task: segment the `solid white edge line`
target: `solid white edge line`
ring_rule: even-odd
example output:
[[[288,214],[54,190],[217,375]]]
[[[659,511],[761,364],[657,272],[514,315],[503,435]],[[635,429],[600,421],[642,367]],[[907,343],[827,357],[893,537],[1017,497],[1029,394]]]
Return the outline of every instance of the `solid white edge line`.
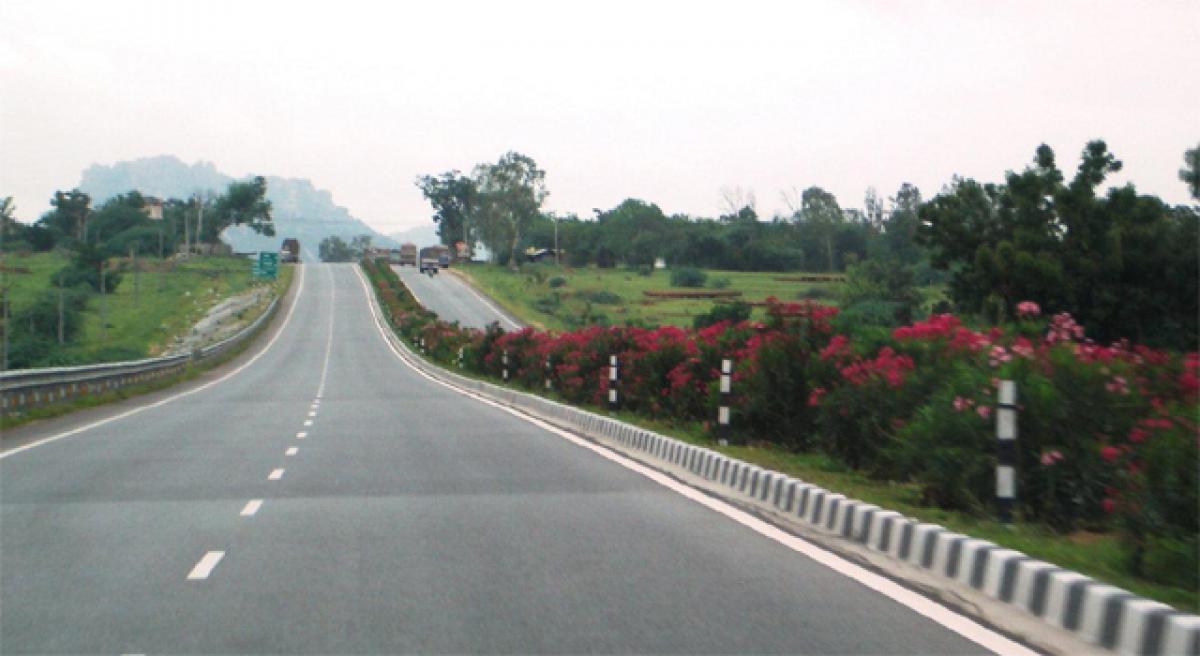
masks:
[[[386,323],[382,322],[367,282],[356,266],[355,271],[365,292],[372,316],[385,344],[403,364],[419,375],[448,389],[510,414],[610,460],[737,522],[887,597],[944,627],[996,653],[1035,656],[1036,652],[966,617],[883,576],[870,571],[715,498],[709,496],[666,475],[617,453],[510,407],[498,403],[434,377],[413,366],[388,338]]]
[[[515,329],[520,330],[522,327],[508,317],[506,313],[476,291],[473,286],[464,280],[459,279],[458,281],[461,286],[467,289],[467,291],[484,304],[495,313],[504,321]]]
[[[272,470],[268,476],[268,480],[279,480],[283,477],[285,470],[282,468],[277,468]]]
[[[239,514],[242,516],[247,517],[255,515],[261,507],[263,503],[263,499],[253,499],[246,504]]]
[[[267,352],[283,334],[295,311],[299,305],[305,277],[304,268],[300,267],[300,280],[295,299],[278,331],[265,347],[246,362],[224,376],[193,389],[185,391],[150,404],[144,405],[113,416],[18,447],[0,453],[0,460],[48,443],[79,434],[115,421],[129,417],[149,409],[158,407],[190,395],[198,393],[227,380],[253,364]]]
[[[225,551],[208,551],[200,560],[187,575],[187,580],[206,580],[225,554]]]

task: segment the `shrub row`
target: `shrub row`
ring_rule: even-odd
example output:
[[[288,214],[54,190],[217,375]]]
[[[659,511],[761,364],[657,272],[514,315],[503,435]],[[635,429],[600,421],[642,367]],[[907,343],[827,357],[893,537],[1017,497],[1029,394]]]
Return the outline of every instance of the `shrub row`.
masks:
[[[1083,339],[1083,329],[1066,314],[1044,319],[1034,303],[1023,304],[1018,322],[976,331],[951,314],[941,314],[894,330],[848,325],[831,306],[770,301],[765,322],[721,320],[699,329],[595,326],[564,333],[464,329],[422,309],[388,268],[363,261],[395,328],[406,340],[423,341],[429,356],[448,365],[463,368],[501,380],[506,352],[509,383],[542,392],[548,378],[555,395],[567,402],[599,406],[607,397],[609,355],[619,356],[622,408],[654,418],[706,422],[716,415],[720,359],[734,359],[734,435],[742,441],[765,442],[796,450],[821,451],[881,479],[918,483],[927,504],[982,514],[989,510],[994,490],[994,404],[1000,379],[1016,380],[1019,392],[1018,509],[1023,518],[1060,529],[1118,530],[1128,548],[1131,572],[1168,584],[1196,586],[1199,491],[1197,423],[1200,354],[1174,353],[1121,342],[1104,346]]]

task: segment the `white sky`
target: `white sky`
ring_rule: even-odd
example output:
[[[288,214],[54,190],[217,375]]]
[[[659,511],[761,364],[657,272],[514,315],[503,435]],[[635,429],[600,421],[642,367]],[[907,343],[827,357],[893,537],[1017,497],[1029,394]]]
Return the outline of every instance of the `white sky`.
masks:
[[[722,187],[753,188],[761,216],[782,208],[780,190],[819,185],[835,193],[843,207],[859,207],[868,185],[888,197],[905,181],[915,182],[929,198],[956,173],[992,182],[1029,162],[1038,143],[1049,142],[1069,176],[1087,139],[1104,138],[1126,166],[1118,178],[1175,204],[1189,201],[1177,174],[1184,150],[1200,143],[1200,1],[1170,1],[726,2],[453,3],[263,2],[63,2],[4,0],[0,4],[0,196],[15,195],[19,218],[30,221],[44,212],[55,189],[74,187],[87,165],[165,154],[213,162],[222,172],[309,178],[358,217],[385,233],[428,222],[430,211],[412,182],[415,176],[495,160],[510,148],[531,156],[547,171],[548,209],[588,215],[633,196],[657,203],[666,211],[716,216]]]

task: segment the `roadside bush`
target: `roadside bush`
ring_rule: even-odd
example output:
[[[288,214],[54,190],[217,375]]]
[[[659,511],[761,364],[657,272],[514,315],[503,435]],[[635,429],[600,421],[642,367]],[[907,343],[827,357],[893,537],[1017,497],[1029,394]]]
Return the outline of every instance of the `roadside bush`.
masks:
[[[548,286],[552,289],[556,289],[564,286],[568,283],[565,277],[559,276],[552,276],[547,281]]]
[[[674,287],[699,288],[703,287],[707,278],[707,274],[701,270],[694,267],[686,266],[672,268],[670,279],[670,284]]]
[[[718,303],[713,305],[709,312],[698,315],[693,318],[693,328],[698,330],[724,321],[733,324],[750,319],[752,308],[749,304],[739,301],[732,303]]]
[[[589,302],[602,305],[618,305],[622,303],[622,298],[618,295],[612,292],[605,290],[584,290],[577,293],[577,296]]]
[[[1021,517],[1064,532],[1081,528],[1115,533],[1128,553],[1128,570],[1137,576],[1171,585],[1196,586],[1200,491],[1197,409],[1200,404],[1200,354],[1168,352],[1122,342],[1103,346],[1083,338],[1083,329],[1066,313],[1043,319],[1034,303],[1018,303],[1016,321],[976,331],[945,312],[894,328],[857,322],[827,305],[768,301],[765,321],[756,323],[739,304],[716,305],[694,329],[590,326],[562,333],[521,332],[504,334],[495,323],[482,333],[446,324],[420,308],[390,271],[368,272],[398,330],[421,326],[428,341],[466,344],[469,370],[499,377],[498,353],[509,348],[511,383],[542,390],[548,359],[554,393],[567,402],[603,406],[608,390],[608,357],[620,356],[622,407],[653,417],[709,422],[715,419],[720,360],[733,358],[734,427],[737,438],[826,454],[838,462],[883,479],[918,483],[925,503],[980,514],[991,512],[994,494],[996,395],[1001,380],[1015,380],[1018,391],[1018,510]],[[452,351],[434,349],[437,358],[452,357]],[[582,319],[594,312],[587,301]]]
[[[560,306],[561,302],[560,294],[557,292],[536,298],[531,305],[538,311],[553,316]]]
[[[732,280],[727,277],[713,278],[709,283],[709,287],[715,289],[725,289],[731,286]]]

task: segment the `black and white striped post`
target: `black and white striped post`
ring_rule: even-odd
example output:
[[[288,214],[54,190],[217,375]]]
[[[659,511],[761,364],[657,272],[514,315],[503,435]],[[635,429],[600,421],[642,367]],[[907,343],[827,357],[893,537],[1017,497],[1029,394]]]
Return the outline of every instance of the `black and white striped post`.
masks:
[[[464,369],[464,347],[460,347],[458,350],[458,366],[460,369]]]
[[[999,518],[1003,523],[1011,523],[1016,493],[1017,430],[1016,383],[1010,380],[1002,380],[999,387],[996,420],[997,454],[996,477],[996,500]]]
[[[502,351],[502,367],[503,365],[502,374],[503,379],[506,383],[509,378],[509,373],[508,366],[509,362],[508,353],[507,349]]]
[[[732,359],[723,358],[721,362],[721,368],[719,394],[719,403],[717,421],[717,435],[722,438],[728,437],[731,417],[730,410]]]
[[[618,360],[616,355],[610,355],[609,374],[608,403],[609,409],[614,411],[619,408],[619,398],[617,386],[619,380],[618,367]]]
[[[550,356],[547,356],[545,363],[545,373],[544,375],[545,379],[544,384],[545,390],[550,391],[553,387],[551,378],[552,374],[552,361]]]

